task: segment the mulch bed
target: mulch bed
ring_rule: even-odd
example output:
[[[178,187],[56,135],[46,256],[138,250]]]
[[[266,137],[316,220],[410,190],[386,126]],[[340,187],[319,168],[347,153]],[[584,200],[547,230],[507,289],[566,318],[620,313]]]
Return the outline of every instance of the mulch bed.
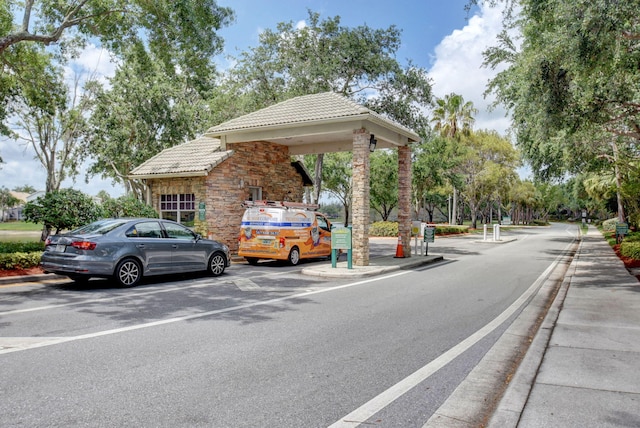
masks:
[[[0,278],[3,277],[18,276],[31,275],[44,274],[43,270],[39,267],[31,267],[33,268],[21,269],[22,268],[16,269],[0,269]]]
[[[631,258],[625,257],[620,254],[620,244],[613,246],[613,248],[616,254],[624,264],[625,266],[628,270],[633,269],[640,269],[640,260]],[[638,271],[638,275],[634,275],[640,282],[640,271]]]

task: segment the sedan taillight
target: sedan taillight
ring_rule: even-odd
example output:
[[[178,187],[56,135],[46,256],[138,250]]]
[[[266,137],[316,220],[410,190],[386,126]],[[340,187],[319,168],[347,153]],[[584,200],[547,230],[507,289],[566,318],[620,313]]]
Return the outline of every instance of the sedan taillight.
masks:
[[[71,246],[77,249],[82,250],[93,250],[97,247],[95,242],[85,241],[75,241],[71,243]]]

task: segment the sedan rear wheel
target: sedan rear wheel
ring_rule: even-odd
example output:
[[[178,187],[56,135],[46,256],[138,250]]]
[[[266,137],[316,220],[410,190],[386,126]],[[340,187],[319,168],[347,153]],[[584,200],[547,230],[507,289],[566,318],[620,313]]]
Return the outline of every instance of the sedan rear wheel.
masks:
[[[208,269],[211,275],[216,276],[221,275],[224,271],[226,267],[226,258],[223,254],[219,253],[214,253],[211,257],[209,263]]]
[[[134,259],[125,259],[120,262],[117,266],[115,272],[115,278],[119,285],[125,287],[132,287],[138,284],[142,277],[142,272],[140,263]]]

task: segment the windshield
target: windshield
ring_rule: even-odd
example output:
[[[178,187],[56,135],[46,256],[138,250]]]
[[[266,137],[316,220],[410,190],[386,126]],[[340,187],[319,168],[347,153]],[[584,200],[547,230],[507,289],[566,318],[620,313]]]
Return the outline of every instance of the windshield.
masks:
[[[74,230],[69,233],[72,234],[77,235],[92,234],[105,234],[118,227],[126,223],[129,220],[121,219],[110,219],[108,220],[101,220],[87,225]]]

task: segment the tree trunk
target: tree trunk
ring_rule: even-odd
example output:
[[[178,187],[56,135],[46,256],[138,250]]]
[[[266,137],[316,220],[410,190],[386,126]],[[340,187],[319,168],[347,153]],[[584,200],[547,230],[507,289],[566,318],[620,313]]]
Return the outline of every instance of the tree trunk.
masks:
[[[349,205],[347,204],[343,204],[344,211],[345,215],[344,224],[345,227],[348,226],[349,222],[349,218],[350,214]]]
[[[454,187],[453,191],[453,195],[452,210],[451,209],[452,214],[452,218],[450,222],[450,224],[457,224],[457,191]]]
[[[318,204],[321,191],[322,179],[322,172],[323,160],[324,154],[317,154],[314,172],[314,188],[312,204]]]
[[[618,211],[618,222],[623,223],[627,220],[624,212],[624,207],[621,193],[622,181],[621,175],[618,164],[619,154],[617,143],[613,142],[611,143],[612,147],[614,156],[614,169],[616,181],[616,191]]]

